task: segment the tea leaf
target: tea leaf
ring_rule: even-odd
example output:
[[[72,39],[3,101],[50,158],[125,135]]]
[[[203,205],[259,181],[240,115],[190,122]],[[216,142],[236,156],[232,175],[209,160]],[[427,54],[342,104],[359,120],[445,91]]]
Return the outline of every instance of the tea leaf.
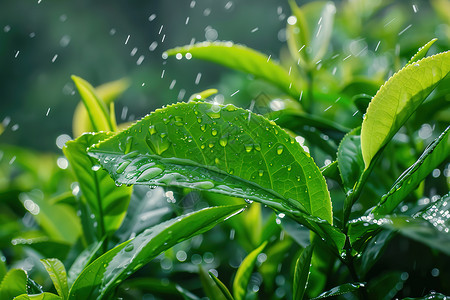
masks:
[[[347,134],[342,140],[340,144],[338,149],[337,156],[338,165],[345,191],[346,192],[354,188],[355,185],[358,181],[364,169],[364,163],[361,150],[360,135],[360,126]]]
[[[0,299],[12,299],[17,296],[18,296],[27,292],[27,274],[21,269],[10,269],[4,277],[0,285]]]
[[[37,294],[35,295],[31,295],[23,294],[19,296],[14,298],[14,300],[61,300],[62,298],[56,295],[51,293],[46,292],[44,293]]]
[[[227,298],[223,292],[220,286],[217,285],[215,280],[212,279],[207,271],[200,265],[199,268],[199,275],[205,295],[210,299],[221,300],[227,300]]]
[[[297,100],[300,95],[300,90],[296,87],[296,83],[286,70],[267,56],[243,45],[237,45],[230,42],[204,42],[188,46],[174,48],[167,51],[167,55],[172,56],[179,54],[185,55],[189,53],[195,58],[213,62],[227,67],[233,69],[254,75],[257,78],[263,79],[277,86],[282,90]]]
[[[69,290],[67,280],[67,276],[65,268],[61,261],[57,259],[41,259],[41,261],[48,273],[59,295],[63,300],[67,299]]]
[[[391,213],[406,196],[411,193],[424,178],[435,168],[450,156],[450,125],[443,133],[428,146],[418,160],[411,166],[398,178],[389,191],[382,198],[379,204],[374,208],[373,213],[378,216]]]
[[[82,195],[83,202],[87,204],[96,218],[99,228],[101,237],[108,233],[112,233],[118,229],[126,213],[132,190],[128,187],[117,187],[114,182],[110,177],[98,164],[95,160],[87,155],[86,150],[94,144],[111,136],[111,134],[105,133],[88,133],[81,136],[76,140],[67,142],[63,150],[74,171],[74,174],[79,184]]]
[[[342,295],[351,292],[353,292],[361,288],[365,288],[365,283],[347,283],[333,288],[327,291],[322,293],[318,296],[311,299],[312,300],[321,299],[329,297]]]
[[[247,294],[247,288],[252,272],[258,256],[264,249],[267,244],[267,240],[257,248],[248,254],[239,267],[236,273],[235,277],[233,281],[233,291],[234,299],[239,300],[243,300]]]
[[[110,174],[117,183],[171,186],[180,186],[218,193],[254,200],[284,211],[289,210],[304,211],[332,223],[331,202],[325,181],[314,161],[293,138],[274,123],[260,116],[231,105],[224,106],[201,102],[177,103],[155,111],[128,129],[105,141],[91,148],[90,152]]]
[[[181,242],[194,236],[207,231],[219,223],[243,210],[243,205],[237,205],[235,206],[224,206],[207,208],[193,213],[184,215],[159,224],[146,230],[135,238],[119,245],[104,254],[84,269],[71,288],[69,295],[69,299],[100,299],[109,293],[114,287],[118,286],[121,282],[164,251]]]
[[[234,300],[234,299],[229,291],[226,287],[213,273],[209,272],[209,274],[221,291],[224,296],[225,294],[225,298],[228,300]]]
[[[310,273],[311,261],[314,245],[310,245],[303,250],[296,263],[295,268],[293,280],[293,299],[298,300],[302,300],[304,296],[308,282],[309,275]]]
[[[407,66],[421,59],[426,56],[427,53],[430,48],[437,40],[437,38],[434,38],[426,44],[420,48],[419,49],[417,53],[411,58],[405,66]]]
[[[450,51],[448,51],[425,58],[405,67],[397,73],[392,76],[379,90],[372,100],[367,110],[365,118],[362,124],[361,135],[361,142],[362,152],[366,170],[368,168],[372,159],[375,155],[393,136],[423,101],[439,83],[450,71]]]

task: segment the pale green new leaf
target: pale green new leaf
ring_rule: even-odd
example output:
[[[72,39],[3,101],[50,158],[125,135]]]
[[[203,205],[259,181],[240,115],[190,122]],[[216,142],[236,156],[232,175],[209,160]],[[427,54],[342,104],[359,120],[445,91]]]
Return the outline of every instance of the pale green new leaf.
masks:
[[[297,100],[301,92],[296,86],[295,81],[284,68],[264,54],[242,45],[237,45],[230,42],[204,42],[187,46],[174,48],[167,51],[167,55],[173,56],[179,53],[183,55],[190,53],[192,58],[206,60],[243,72],[254,75],[255,77],[263,79],[276,86]]]
[[[240,205],[233,206],[223,206],[207,208],[199,211],[181,216],[159,224],[146,230],[132,239],[119,245],[107,252],[85,268],[73,285],[69,294],[69,300],[101,299],[108,294],[125,279],[141,268],[161,253],[177,244],[194,236],[206,232],[219,223],[242,211],[244,206]]]
[[[311,262],[313,251],[314,245],[310,245],[304,249],[298,259],[296,263],[293,280],[293,300],[302,300],[307,287],[309,277],[310,273]]]
[[[434,38],[426,44],[420,48],[419,49],[417,53],[411,58],[405,66],[407,66],[425,57],[427,53],[430,48],[437,40],[437,38]]]
[[[440,164],[450,156],[450,125],[443,133],[428,146],[418,160],[411,166],[398,178],[389,191],[389,192],[384,195],[376,208],[374,208],[373,213],[377,216],[379,216],[390,213],[397,207],[404,198],[412,192],[423,179],[428,175]]]
[[[75,84],[79,92],[83,102],[85,106],[93,127],[94,131],[113,131],[114,127],[111,122],[109,113],[107,107],[103,101],[99,98],[91,84],[86,81],[78,76],[73,75],[71,77]]]
[[[67,276],[65,268],[61,261],[54,259],[41,259],[41,261],[48,273],[60,297],[64,300],[68,298],[68,294],[69,290],[67,280]]]
[[[244,300],[247,293],[247,287],[256,262],[258,256],[264,249],[267,244],[267,240],[257,248],[247,255],[245,259],[243,260],[236,273],[235,277],[233,281],[233,291],[234,299],[239,300]]]
[[[202,102],[192,102],[175,104],[155,111],[126,130],[93,147],[89,151],[110,174],[117,183],[126,184],[139,184],[159,186],[179,186],[214,192],[257,201],[283,211],[302,211],[332,223],[332,214],[330,197],[323,177],[312,159],[295,140],[273,122],[263,117],[231,105],[225,106]]]
[[[17,296],[18,296],[27,292],[27,275],[24,270],[20,269],[11,269],[5,276],[2,281],[0,285],[0,299],[12,299]]]
[[[412,64],[407,66],[391,77],[379,90],[372,100],[367,110],[365,118],[362,124],[361,135],[361,142],[362,152],[366,170],[368,168],[372,159],[381,148],[389,141],[429,94],[450,71],[450,51],[446,51],[420,60]]]
[[[91,146],[111,136],[111,134],[103,133],[86,133],[75,140],[67,142],[63,150],[73,169],[75,177],[79,183],[83,201],[88,204],[98,223],[101,237],[106,234],[114,232],[119,228],[126,213],[132,190],[130,187],[117,187],[106,171],[100,168],[96,160],[88,156],[86,150]]]

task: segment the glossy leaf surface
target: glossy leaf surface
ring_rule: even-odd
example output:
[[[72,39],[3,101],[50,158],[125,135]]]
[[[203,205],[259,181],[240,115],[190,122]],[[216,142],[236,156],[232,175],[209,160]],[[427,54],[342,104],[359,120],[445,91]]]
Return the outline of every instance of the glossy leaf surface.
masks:
[[[264,243],[254,250],[247,255],[240,265],[236,273],[235,277],[233,281],[233,294],[235,300],[244,300],[247,294],[247,287],[256,262],[258,256],[264,249],[268,242],[264,242]]]
[[[205,295],[210,299],[225,300],[227,300],[227,298],[220,287],[216,284],[216,282],[203,267],[199,266],[199,275]]]
[[[68,298],[68,294],[69,290],[68,286],[66,270],[62,262],[57,259],[41,259],[41,261],[48,273],[59,295],[63,300]]]
[[[430,48],[437,40],[437,38],[435,38],[433,39],[420,48],[419,49],[417,53],[411,58],[405,66],[409,65],[425,57],[427,53]]]
[[[180,47],[168,50],[167,53],[170,57],[179,53],[183,55],[190,53],[193,58],[210,61],[227,67],[233,69],[254,75],[255,77],[263,79],[277,86],[282,90],[296,99],[300,96],[300,91],[296,88],[294,79],[290,77],[289,73],[285,69],[265,55],[252,49],[242,45],[237,45],[230,42],[204,42],[190,46]]]
[[[84,269],[75,282],[70,290],[69,299],[100,299],[106,295],[126,278],[135,272],[162,252],[183,241],[197,235],[207,231],[217,224],[238,213],[244,208],[241,204],[237,206],[224,206],[208,208],[189,214],[184,215],[159,224],[146,230],[135,238],[119,245],[104,254]]]
[[[307,287],[309,277],[310,273],[311,262],[313,251],[314,245],[310,245],[304,249],[301,254],[297,260],[295,267],[293,281],[293,299],[298,300],[302,300]]]
[[[378,206],[372,211],[376,215],[382,215],[390,213],[395,209],[406,196],[412,192],[423,179],[433,171],[436,167],[450,156],[450,125],[443,133],[428,146],[418,160],[399,177],[388,192],[382,198]]]
[[[360,128],[356,128],[347,134],[342,140],[338,149],[337,155],[337,159],[340,173],[345,190],[347,192],[353,188],[359,179],[364,169],[364,162],[362,156],[361,149]]]
[[[119,228],[126,213],[132,190],[128,187],[117,187],[107,172],[102,169],[95,160],[87,155],[86,149],[111,135],[107,133],[88,133],[81,136],[76,140],[67,142],[63,150],[71,165],[74,171],[75,176],[80,185],[80,189],[82,193],[82,199],[88,204],[98,223],[100,231],[100,239],[104,234],[113,232]]]
[[[45,292],[46,293],[37,294],[33,295],[29,295],[23,294],[13,299],[16,300],[61,300],[62,298],[54,294]]]
[[[407,66],[391,77],[379,90],[370,103],[363,122],[361,132],[361,145],[366,170],[372,159],[381,148],[388,142],[423,101],[439,83],[450,71],[450,51],[446,51],[420,60],[412,64]]]
[[[93,147],[89,151],[111,175],[117,183],[171,186],[179,186],[220,193],[258,201],[281,210],[301,210],[332,223],[331,201],[325,181],[314,161],[293,138],[273,122],[250,112],[231,105],[224,106],[201,102],[177,103],[176,104],[157,110],[126,130],[107,140]]]
[[[366,287],[364,283],[347,283],[333,288],[327,291],[322,293],[318,296],[312,299],[312,300],[321,299],[329,297],[337,296],[351,292],[353,292],[361,288],[362,288]]]
[[[223,295],[224,295],[227,300],[234,300],[230,292],[226,287],[213,273],[209,272],[209,274],[221,291]]]
[[[0,299],[12,299],[17,296],[18,296],[27,292],[27,276],[25,272],[21,269],[11,269],[5,276],[0,284]]]

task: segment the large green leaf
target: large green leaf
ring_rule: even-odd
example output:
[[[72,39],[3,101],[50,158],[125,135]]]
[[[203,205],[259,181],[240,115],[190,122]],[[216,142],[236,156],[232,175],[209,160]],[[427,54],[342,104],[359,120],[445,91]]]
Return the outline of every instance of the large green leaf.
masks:
[[[374,208],[373,212],[377,217],[386,214],[391,213],[404,198],[411,193],[426,176],[441,163],[447,159],[450,155],[450,125],[443,133],[428,146],[418,160],[411,166],[398,178],[389,191],[389,192],[384,195],[376,208]]]
[[[338,165],[344,188],[346,192],[354,188],[355,185],[358,181],[364,169],[364,162],[362,156],[361,150],[360,135],[360,126],[347,134],[342,140],[340,144],[338,149],[337,156]]]
[[[254,75],[255,77],[264,79],[277,86],[282,90],[296,99],[300,97],[300,91],[296,86],[295,80],[289,74],[286,70],[267,56],[250,48],[240,45],[233,44],[232,42],[203,42],[192,45],[174,48],[167,51],[167,55],[172,56],[179,54],[185,56],[188,52],[194,58],[210,61],[230,68]]]
[[[129,85],[128,79],[120,79],[115,81],[114,81],[103,84],[95,88],[95,94],[103,101],[105,105],[109,105],[111,103],[127,89]],[[73,118],[73,133],[76,138],[86,132],[90,132],[95,131],[90,120],[88,112],[84,103],[80,101],[75,110]]]
[[[248,254],[239,267],[236,273],[235,277],[233,281],[233,293],[234,299],[239,300],[244,300],[247,294],[247,287],[256,262],[258,256],[264,249],[267,244],[267,240],[257,248]]]
[[[225,194],[258,201],[284,211],[303,211],[332,223],[332,214],[330,198],[325,181],[314,161],[293,138],[273,122],[243,109],[239,109],[232,105],[225,106],[202,102],[177,103],[155,111],[131,127],[115,136],[92,147],[89,151],[111,175],[118,184],[134,184],[180,186]]]
[[[93,127],[94,131],[113,131],[115,126],[112,124],[110,116],[107,108],[104,102],[100,99],[92,85],[83,79],[77,76],[73,75],[72,78],[79,92],[83,102],[86,108],[90,120]]]
[[[18,296],[27,292],[27,274],[21,269],[11,269],[5,276],[2,281],[0,285],[0,299],[12,299],[17,296]]]
[[[450,71],[450,51],[448,51],[425,58],[405,67],[397,73],[392,76],[379,90],[370,103],[363,122],[361,132],[361,142],[362,152],[366,169],[368,168],[372,159],[376,154],[395,134],[422,102]]]
[[[67,276],[65,268],[61,261],[57,259],[41,259],[41,261],[48,273],[60,297],[64,300],[68,298],[68,292],[69,290],[67,280]]]
[[[86,149],[111,135],[107,133],[88,133],[81,136],[76,140],[67,142],[63,150],[73,169],[76,178],[79,183],[83,201],[88,205],[97,220],[100,232],[100,238],[107,233],[111,233],[117,230],[121,224],[126,213],[132,190],[130,187],[117,187],[114,182],[110,177],[98,164],[95,160],[87,155]]]
[[[75,282],[70,290],[69,299],[101,299],[124,280],[162,252],[183,241],[197,235],[207,231],[217,224],[238,213],[244,208],[241,204],[236,206],[224,206],[208,208],[189,214],[184,215],[159,224],[146,230],[135,238],[119,245],[104,254],[84,269]]]
[[[309,276],[310,275],[311,261],[314,245],[310,245],[304,249],[301,254],[297,260],[294,271],[293,284],[293,299],[298,300],[302,300],[307,287]]]

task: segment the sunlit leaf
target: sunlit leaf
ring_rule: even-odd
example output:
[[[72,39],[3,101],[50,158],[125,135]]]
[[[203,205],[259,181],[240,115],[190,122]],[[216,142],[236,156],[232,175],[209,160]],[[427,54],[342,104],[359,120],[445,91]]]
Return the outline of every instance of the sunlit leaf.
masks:
[[[189,99],[190,101],[192,100],[197,101],[204,100],[209,97],[213,95],[218,93],[218,90],[216,89],[208,89],[201,92],[193,94]]]
[[[448,51],[425,58],[405,67],[391,77],[380,89],[374,97],[369,105],[362,125],[361,134],[361,145],[366,170],[372,159],[381,148],[388,142],[423,101],[439,83],[450,71],[450,51]]]
[[[45,293],[38,294],[32,295],[23,294],[19,296],[14,298],[14,300],[61,300],[62,298],[54,294],[45,292]]]
[[[172,105],[154,112],[126,130],[90,149],[90,154],[99,160],[100,164],[107,170],[117,183],[174,186],[180,186],[213,192],[254,200],[284,211],[288,208],[297,211],[301,210],[332,223],[331,202],[325,181],[314,161],[293,138],[274,123],[260,116],[231,105],[224,106],[201,102],[191,102]]]
[[[333,288],[327,291],[322,293],[318,296],[310,300],[312,300],[321,299],[329,297],[342,295],[347,293],[356,291],[361,288],[365,288],[365,283],[347,283]]]
[[[95,159],[88,156],[86,150],[94,144],[111,136],[109,133],[88,133],[81,136],[76,140],[67,142],[63,150],[68,160],[74,171],[74,174],[79,184],[82,195],[83,202],[88,205],[97,220],[100,232],[100,238],[105,234],[114,232],[119,228],[126,213],[132,190],[130,187],[117,187],[114,182],[107,173],[98,164]]]
[[[95,89],[88,82],[81,78],[77,76],[73,75],[72,78],[79,92],[86,109],[93,128],[95,132],[104,131],[113,131],[113,125],[112,125],[107,107],[103,101],[99,97],[96,93]]]
[[[256,262],[258,256],[264,249],[267,244],[267,240],[257,248],[247,255],[240,265],[236,273],[235,277],[233,281],[233,291],[234,299],[239,300],[243,300],[247,294],[247,287]]]
[[[384,195],[376,208],[374,208],[373,213],[377,216],[379,216],[390,213],[400,204],[402,200],[414,190],[421,181],[435,169],[438,165],[446,160],[450,155],[450,125],[443,133],[428,146],[418,160],[411,166],[398,178],[389,191],[389,192]]]
[[[194,236],[207,231],[219,223],[239,212],[244,208],[241,204],[237,206],[224,206],[208,208],[189,214],[184,215],[159,224],[146,230],[135,238],[119,245],[104,254],[84,269],[75,282],[72,287],[69,294],[69,299],[100,299],[111,291],[114,287],[118,286],[121,282],[164,251],[181,242]]]
[[[21,269],[11,269],[4,277],[0,285],[0,299],[13,299],[14,297],[18,296],[27,292],[27,274]]]
[[[409,65],[425,57],[427,53],[430,48],[437,40],[437,38],[434,38],[426,44],[420,48],[419,49],[417,53],[411,58],[405,66]]]
[[[57,259],[41,259],[41,261],[48,273],[60,297],[64,300],[68,298],[68,294],[69,290],[67,280],[67,276],[65,268],[61,261]]]
[[[240,71],[251,74],[258,78],[268,81],[296,99],[298,99],[300,92],[296,85],[295,81],[284,68],[264,54],[242,45],[237,45],[230,42],[204,42],[188,46],[174,48],[167,51],[167,55],[173,56],[179,53],[183,55],[190,53],[194,59],[199,59],[206,60]]]
[[[298,300],[302,300],[307,287],[309,277],[310,273],[311,261],[314,245],[310,245],[304,249],[301,254],[297,260],[294,271],[293,282],[293,299]]]

